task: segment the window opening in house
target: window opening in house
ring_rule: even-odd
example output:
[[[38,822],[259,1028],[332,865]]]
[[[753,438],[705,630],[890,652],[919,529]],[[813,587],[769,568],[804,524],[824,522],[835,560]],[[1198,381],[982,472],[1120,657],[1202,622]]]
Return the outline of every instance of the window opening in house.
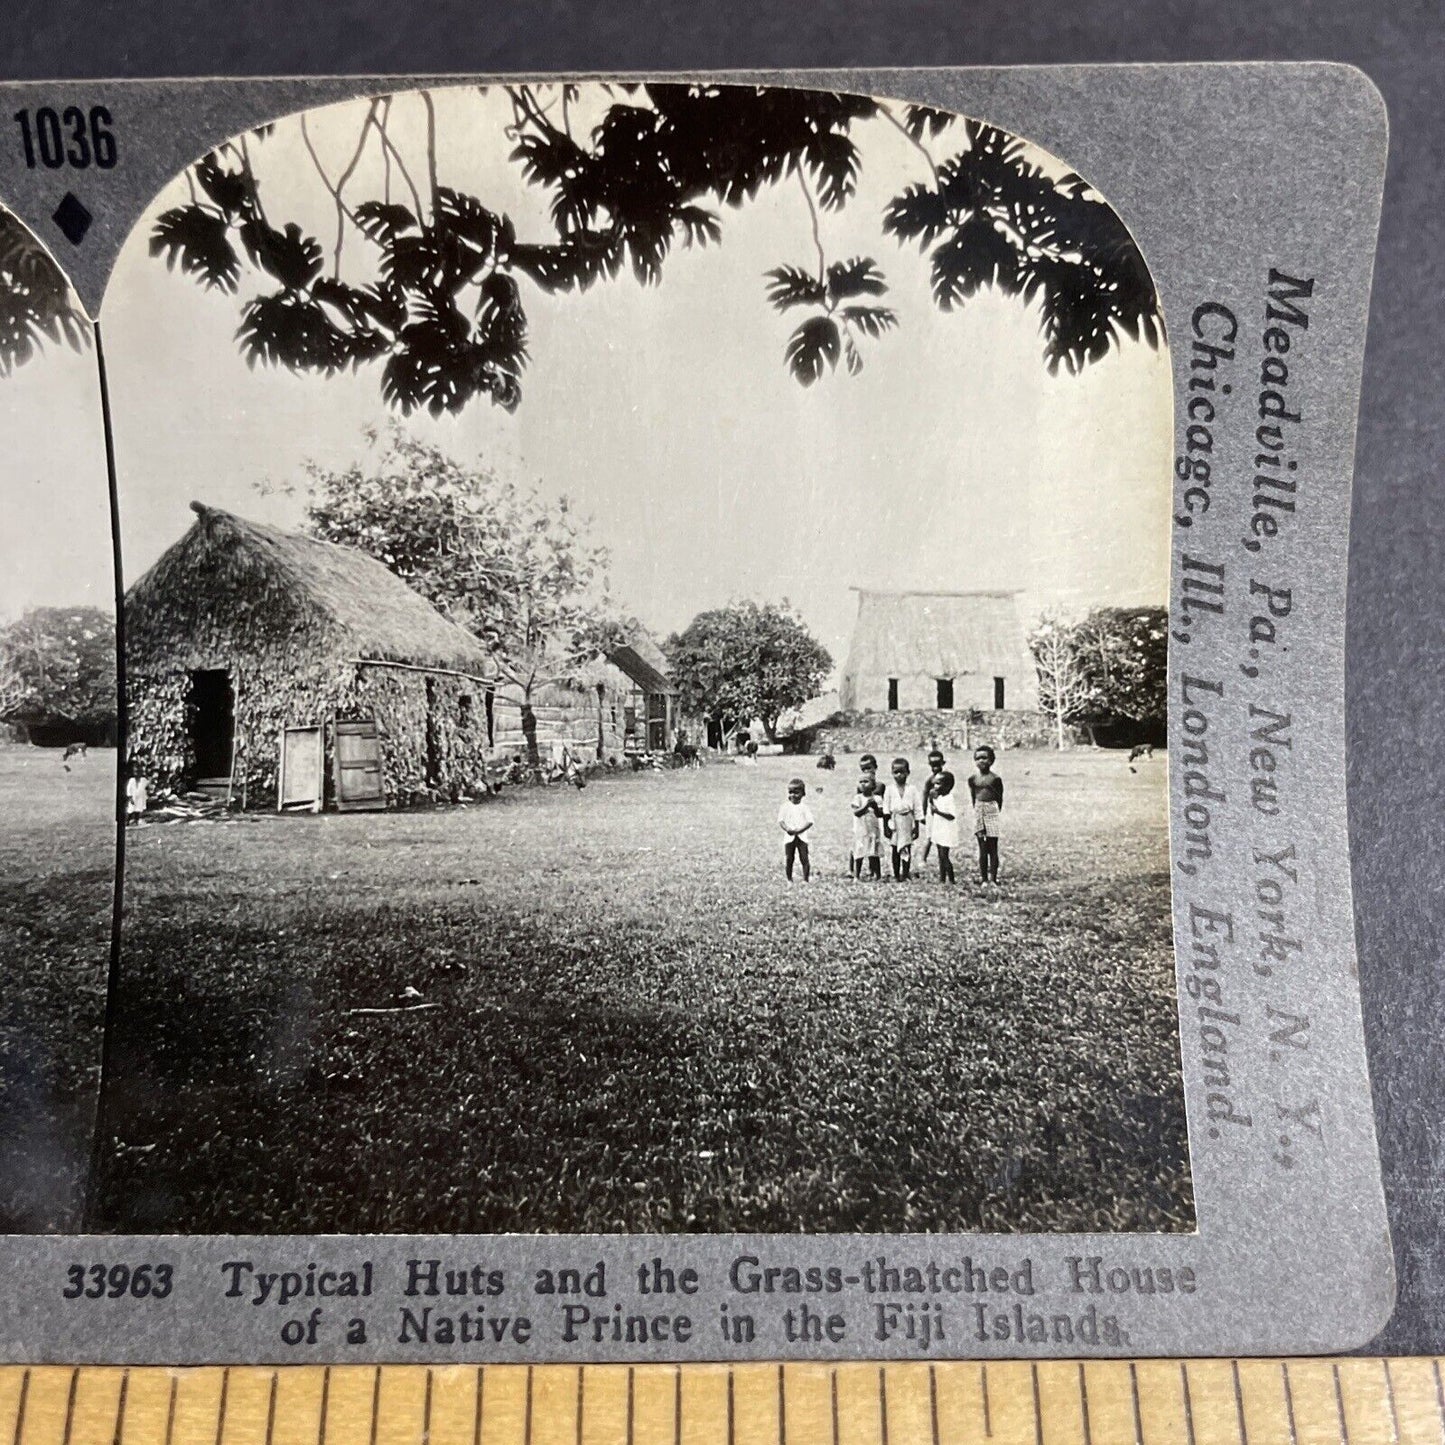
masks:
[[[936,705],[939,710],[951,710],[954,706],[954,678],[937,678],[937,698]]]
[[[996,675],[993,680],[994,692],[994,700],[993,705],[995,710],[1003,710],[1005,706],[1005,678]]]
[[[426,700],[426,779],[428,787],[435,789],[441,785],[441,753],[440,720],[437,713],[436,681],[429,675],[425,680]]]
[[[473,720],[473,697],[468,694],[461,694],[458,699],[458,718],[459,728],[464,731],[470,730]]]
[[[898,711],[899,701],[899,680],[895,678],[888,678],[888,687],[887,706],[890,711]]]

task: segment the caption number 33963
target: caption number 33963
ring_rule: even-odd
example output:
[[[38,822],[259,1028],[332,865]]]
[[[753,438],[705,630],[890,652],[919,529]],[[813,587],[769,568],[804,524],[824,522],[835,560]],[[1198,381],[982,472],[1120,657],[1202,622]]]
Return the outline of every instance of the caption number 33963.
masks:
[[[67,1267],[67,1282],[62,1292],[65,1298],[118,1299],[123,1297],[164,1299],[171,1293],[173,1282],[173,1267],[170,1263],[116,1264],[75,1264]]]
[[[25,108],[15,112],[13,119],[18,128],[26,168],[33,170],[42,167],[53,170],[65,167],[82,170],[92,166],[104,170],[113,169],[117,160],[117,145],[109,109],[101,104],[86,109],[73,105],[59,109],[51,107]]]

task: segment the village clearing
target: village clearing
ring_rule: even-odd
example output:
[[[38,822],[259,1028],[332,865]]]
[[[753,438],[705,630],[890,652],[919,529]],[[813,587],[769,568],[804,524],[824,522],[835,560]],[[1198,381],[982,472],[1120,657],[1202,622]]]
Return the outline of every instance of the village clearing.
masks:
[[[116,753],[98,748],[64,766],[61,750],[0,744],[0,1010],[0,1232],[71,1232],[79,1228],[100,1068],[114,888]]]
[[[939,886],[929,864],[911,884],[852,882],[846,865],[855,759],[824,773],[803,757],[596,779],[585,789],[518,790],[465,808],[322,816],[258,815],[129,831],[120,1035],[96,1225],[107,1230],[233,1232],[1184,1230],[1194,1227],[1178,1060],[1162,755],[1131,770],[1122,753],[1003,753],[1008,793],[1001,887],[980,891],[965,848],[956,889]],[[802,773],[818,823],[812,884],[785,883],[777,809],[791,774]]]

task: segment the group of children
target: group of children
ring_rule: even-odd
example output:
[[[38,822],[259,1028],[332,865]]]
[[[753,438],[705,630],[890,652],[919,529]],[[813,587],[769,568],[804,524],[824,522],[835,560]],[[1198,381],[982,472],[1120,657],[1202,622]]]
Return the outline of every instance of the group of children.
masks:
[[[913,849],[922,840],[925,860],[931,850],[937,854],[940,882],[956,882],[952,856],[964,833],[964,819],[953,773],[947,770],[943,754],[935,749],[928,756],[930,775],[921,789],[909,780],[910,763],[903,757],[893,759],[889,784],[878,784],[876,757],[865,753],[860,760],[861,774],[851,806],[854,823],[849,873],[861,880],[866,859],[869,877],[881,879],[884,844],[889,846],[893,879],[910,879]],[[974,773],[967,780],[974,835],[977,841],[980,882],[997,884],[999,864],[999,819],[1003,806],[1004,784],[994,769],[995,751],[986,744],[973,750]],[[785,870],[790,882],[797,863],[805,881],[810,878],[809,833],[815,825],[802,779],[794,778],[788,784],[788,801],[780,808],[778,822],[785,835]]]

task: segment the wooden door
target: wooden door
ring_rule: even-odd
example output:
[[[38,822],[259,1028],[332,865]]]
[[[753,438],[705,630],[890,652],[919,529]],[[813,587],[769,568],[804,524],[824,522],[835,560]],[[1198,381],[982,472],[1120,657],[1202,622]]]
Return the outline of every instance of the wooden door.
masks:
[[[277,810],[300,809],[318,812],[322,805],[324,769],[323,729],[319,726],[284,728],[281,741]]]
[[[379,734],[375,720],[335,721],[334,776],[337,808],[342,811],[385,808],[386,804]]]

